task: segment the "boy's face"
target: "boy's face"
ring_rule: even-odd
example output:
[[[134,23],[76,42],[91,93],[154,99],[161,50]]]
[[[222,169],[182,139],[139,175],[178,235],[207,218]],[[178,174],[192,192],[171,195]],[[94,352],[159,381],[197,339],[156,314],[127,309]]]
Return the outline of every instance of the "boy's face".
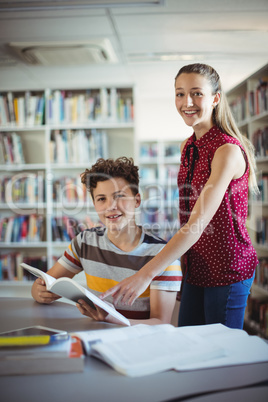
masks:
[[[126,228],[129,225],[133,223],[135,226],[135,208],[138,208],[140,204],[140,193],[134,196],[129,184],[124,178],[111,178],[109,180],[98,182],[96,187],[93,191],[94,201],[93,199],[94,206],[102,223],[107,227],[108,231],[119,231]]]

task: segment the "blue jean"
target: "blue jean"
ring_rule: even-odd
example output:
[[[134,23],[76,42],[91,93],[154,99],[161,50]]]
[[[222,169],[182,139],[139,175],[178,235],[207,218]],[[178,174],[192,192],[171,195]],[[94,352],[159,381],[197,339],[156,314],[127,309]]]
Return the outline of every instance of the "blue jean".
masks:
[[[178,325],[181,326],[202,325],[206,324],[221,323],[231,328],[243,329],[244,315],[248,296],[250,293],[250,289],[254,279],[254,274],[252,278],[226,286],[212,287],[200,287],[184,282],[182,291]]]

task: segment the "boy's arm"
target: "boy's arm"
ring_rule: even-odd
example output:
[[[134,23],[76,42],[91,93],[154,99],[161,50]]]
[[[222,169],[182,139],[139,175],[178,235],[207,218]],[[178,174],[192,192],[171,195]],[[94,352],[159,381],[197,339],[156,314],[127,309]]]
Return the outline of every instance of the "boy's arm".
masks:
[[[169,324],[171,323],[172,316],[175,305],[177,292],[175,291],[168,291],[164,290],[150,289],[150,319],[141,320],[129,319],[131,325],[144,324],[148,325]]]
[[[56,300],[60,298],[60,296],[46,290],[46,285],[44,280],[40,278],[37,278],[33,284],[32,286],[31,293],[33,298],[38,302],[44,304],[49,304]],[[48,272],[46,273],[55,278],[66,277],[72,278],[75,274],[68,270],[64,267],[58,262],[56,262],[52,268],[47,271]]]

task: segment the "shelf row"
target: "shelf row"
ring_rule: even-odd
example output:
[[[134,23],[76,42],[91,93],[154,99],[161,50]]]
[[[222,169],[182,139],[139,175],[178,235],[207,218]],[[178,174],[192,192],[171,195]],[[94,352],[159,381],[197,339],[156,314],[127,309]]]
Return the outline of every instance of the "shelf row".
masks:
[[[79,130],[51,130],[47,144],[46,142],[46,135],[37,137],[25,135],[22,133],[10,132],[12,133],[0,132],[0,165],[6,166],[26,165],[31,162],[35,162],[37,157],[33,150],[29,152],[29,145],[27,141],[36,141],[36,148],[39,148],[38,157],[38,162],[47,162],[51,164],[64,164],[69,163],[73,164],[80,163],[86,163],[91,164],[99,158],[108,158],[108,136],[106,132],[94,129],[90,130]]]
[[[98,121],[109,122],[130,122],[134,120],[134,115],[133,92],[132,88],[114,88],[82,89],[61,89],[54,90],[48,89],[44,91],[34,91],[2,92],[0,95],[0,126],[12,127],[21,126],[26,126],[30,127],[48,124],[75,124]]]
[[[230,101],[230,106],[233,114],[237,121],[240,122],[246,119],[254,117],[264,113],[268,111],[268,81],[265,69],[264,71],[260,71],[257,75],[252,77],[243,84],[239,86],[228,94]]]

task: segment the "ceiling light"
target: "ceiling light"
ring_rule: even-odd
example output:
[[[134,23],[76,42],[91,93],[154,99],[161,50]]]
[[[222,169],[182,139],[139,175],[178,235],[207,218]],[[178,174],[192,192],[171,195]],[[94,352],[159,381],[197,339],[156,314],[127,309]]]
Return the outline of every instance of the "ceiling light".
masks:
[[[205,59],[205,55],[197,53],[193,54],[181,53],[178,52],[174,53],[137,53],[129,54],[127,59],[131,62],[139,62],[158,61],[188,61],[201,60]]]
[[[180,60],[185,61],[192,61],[197,59],[201,59],[205,57],[203,55],[199,55],[183,54],[171,54],[169,55],[164,55],[160,56],[160,59],[164,61],[176,61]]]

